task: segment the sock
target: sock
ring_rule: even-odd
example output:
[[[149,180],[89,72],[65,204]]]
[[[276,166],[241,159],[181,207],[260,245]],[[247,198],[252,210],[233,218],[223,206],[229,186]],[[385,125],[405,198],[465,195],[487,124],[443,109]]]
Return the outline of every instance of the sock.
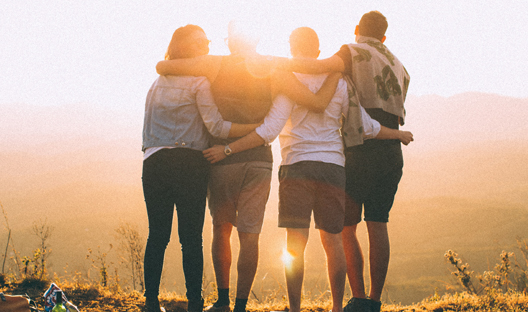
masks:
[[[230,304],[229,295],[229,288],[225,289],[218,289],[218,298],[216,302],[214,304],[215,307],[227,306]]]
[[[236,298],[235,305],[233,312],[245,312],[248,299],[242,299]]]

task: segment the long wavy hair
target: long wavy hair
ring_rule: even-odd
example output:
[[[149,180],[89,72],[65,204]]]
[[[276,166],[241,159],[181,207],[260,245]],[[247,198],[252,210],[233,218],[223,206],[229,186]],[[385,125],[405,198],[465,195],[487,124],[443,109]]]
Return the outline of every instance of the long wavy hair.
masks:
[[[188,24],[188,25],[180,27],[176,29],[169,44],[167,51],[165,54],[165,60],[168,60],[193,57],[188,49],[187,41],[186,40],[190,35],[196,31],[200,31],[205,33],[201,27],[192,24]]]

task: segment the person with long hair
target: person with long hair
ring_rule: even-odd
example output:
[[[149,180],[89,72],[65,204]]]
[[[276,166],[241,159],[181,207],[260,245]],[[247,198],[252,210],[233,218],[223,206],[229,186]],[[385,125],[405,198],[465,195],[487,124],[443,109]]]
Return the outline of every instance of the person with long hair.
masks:
[[[188,311],[193,312],[203,311],[202,287],[203,257],[202,236],[204,221],[207,189],[210,172],[210,165],[201,152],[210,146],[210,135],[222,138],[245,135],[254,129],[258,124],[237,124],[224,120],[215,105],[207,78],[199,77],[159,76],[148,92],[145,108],[142,149],[144,153],[142,180],[149,225],[149,234],[144,257],[145,303],[146,311],[151,312],[166,311],[160,307],[158,296],[166,246],[170,242],[174,210],[176,205],[179,239],[182,249],[183,267],[187,291]],[[167,60],[181,59],[209,54],[209,41],[201,27],[194,25],[187,25],[177,29],[173,35],[165,56]]]

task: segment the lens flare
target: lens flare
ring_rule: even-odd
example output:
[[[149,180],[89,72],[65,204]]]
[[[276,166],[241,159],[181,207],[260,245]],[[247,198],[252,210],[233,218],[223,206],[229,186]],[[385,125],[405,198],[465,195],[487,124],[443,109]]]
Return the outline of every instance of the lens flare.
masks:
[[[294,256],[290,253],[288,252],[286,248],[284,248],[283,251],[281,258],[281,259],[284,264],[286,268],[290,269],[292,265],[294,258]]]

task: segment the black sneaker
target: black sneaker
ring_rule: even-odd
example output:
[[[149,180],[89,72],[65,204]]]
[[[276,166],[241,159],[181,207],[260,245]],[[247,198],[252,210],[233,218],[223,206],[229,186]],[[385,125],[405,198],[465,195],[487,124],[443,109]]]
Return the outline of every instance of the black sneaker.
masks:
[[[371,299],[368,299],[370,302],[371,307],[370,311],[373,312],[379,312],[381,311],[381,307],[382,303]]]
[[[203,312],[203,308],[204,300],[202,299],[200,300],[188,300],[188,304],[187,309],[188,312]]]
[[[360,298],[352,297],[348,302],[343,309],[344,312],[371,312],[371,302],[372,300],[364,298]]]
[[[231,312],[231,309],[229,305],[221,306],[216,306],[216,303],[210,306],[205,309],[206,312]]]
[[[158,299],[156,298],[154,299],[146,298],[145,303],[145,307],[144,311],[147,312],[166,312],[166,310],[162,307],[160,307],[160,304]]]
[[[205,310],[205,312],[231,312],[231,307],[229,306],[229,302],[227,305],[222,305],[218,304],[218,301],[212,305],[208,306]]]

